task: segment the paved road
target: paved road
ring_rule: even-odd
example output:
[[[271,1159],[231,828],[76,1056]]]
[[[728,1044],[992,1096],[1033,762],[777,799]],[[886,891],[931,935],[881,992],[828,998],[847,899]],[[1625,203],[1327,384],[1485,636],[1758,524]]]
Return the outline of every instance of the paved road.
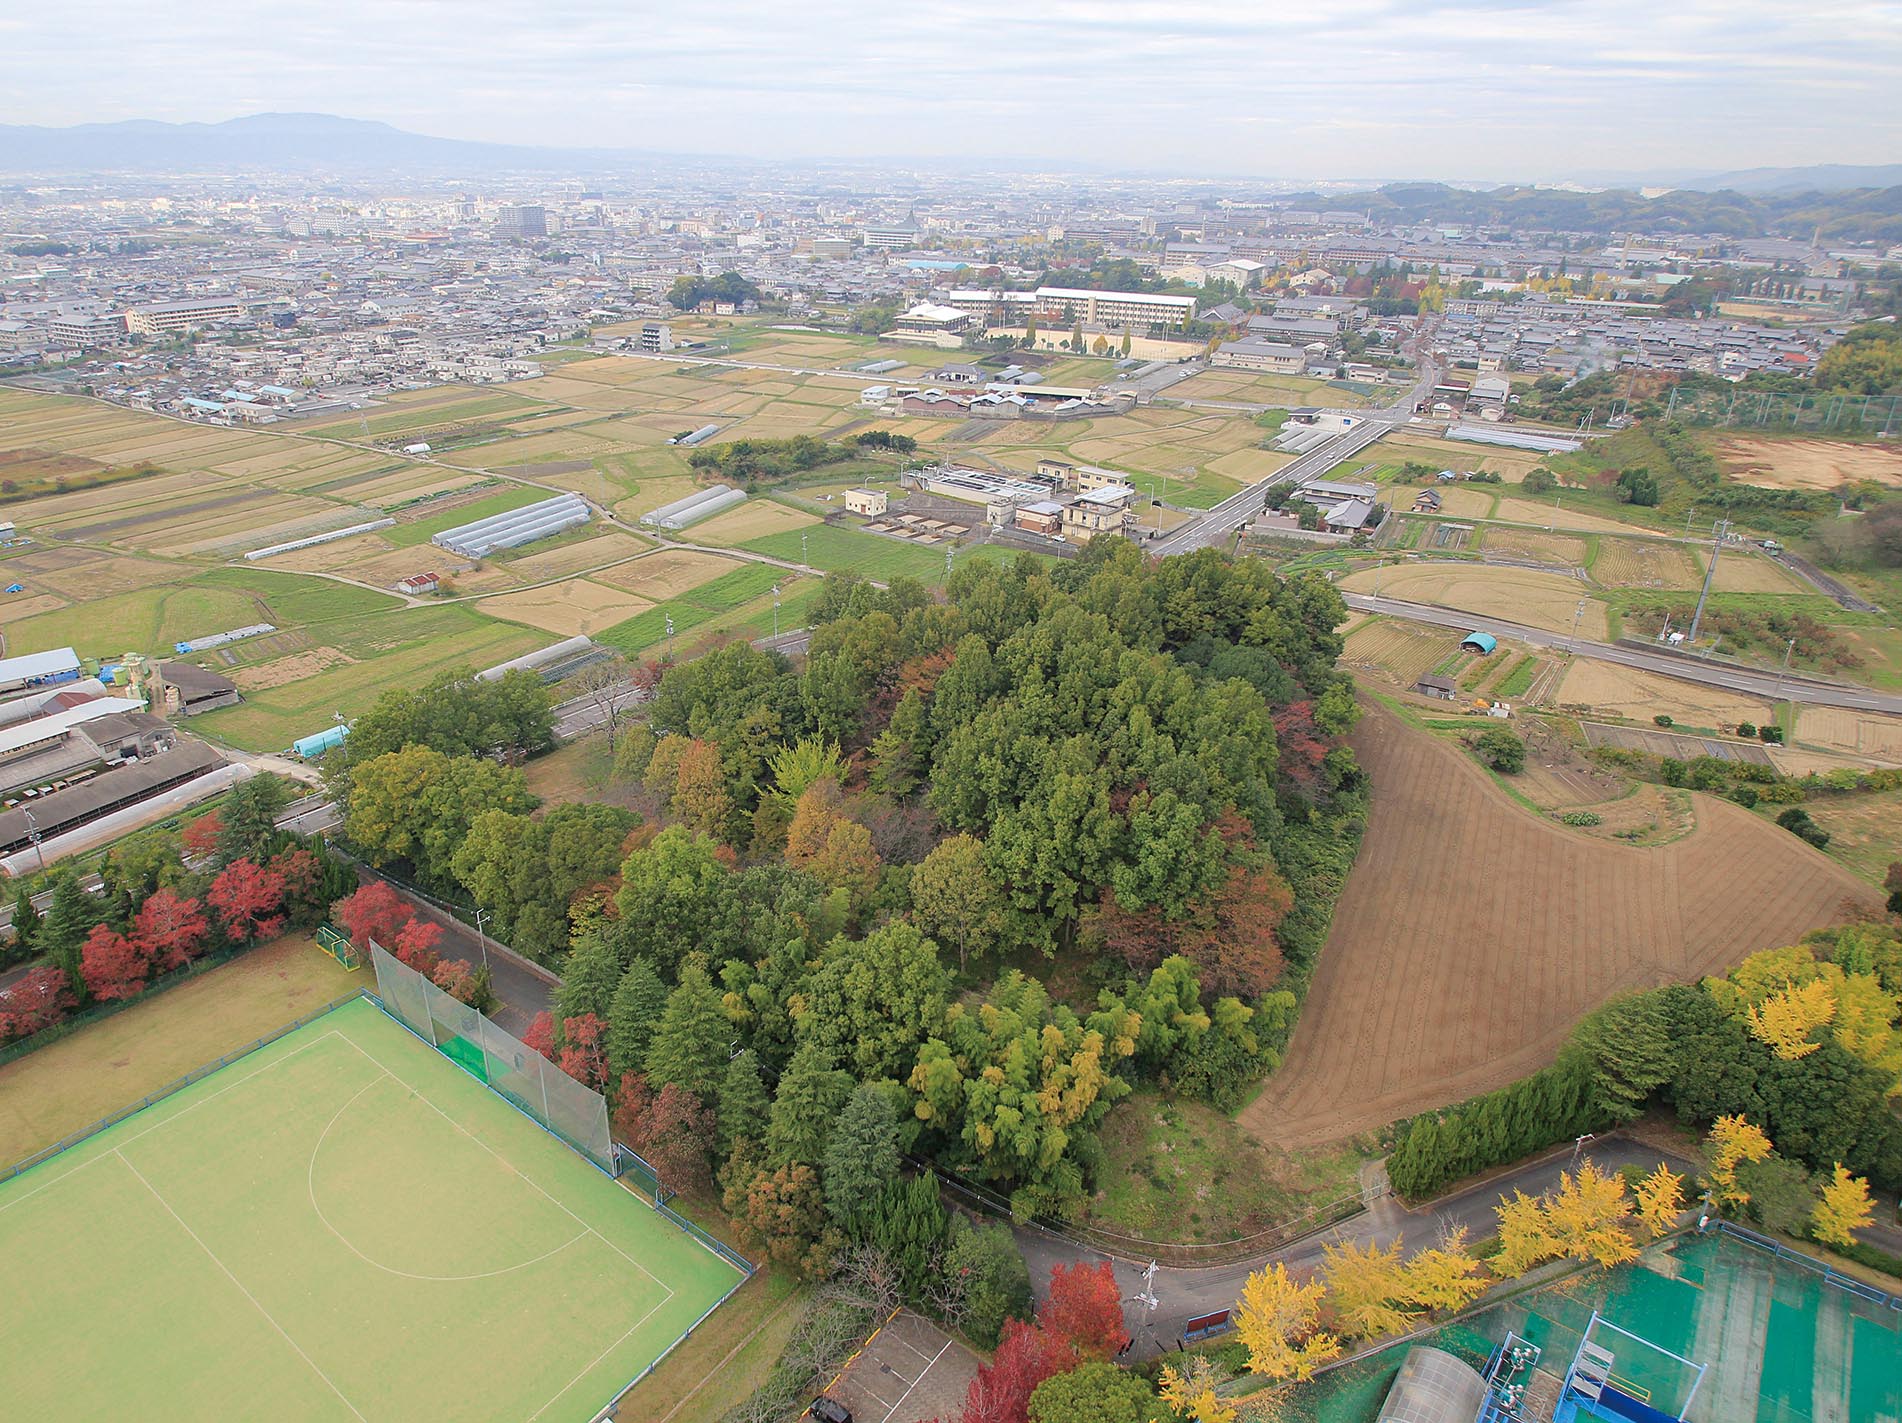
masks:
[[[1474,1241],[1497,1230],[1494,1208],[1500,1197],[1517,1189],[1536,1196],[1556,1186],[1560,1172],[1572,1168],[1573,1148],[1567,1147],[1534,1161],[1512,1168],[1422,1209],[1410,1210],[1390,1195],[1382,1194],[1364,1214],[1246,1263],[1200,1268],[1159,1268],[1154,1285],[1158,1306],[1151,1315],[1135,1299],[1142,1287],[1142,1264],[1111,1258],[1114,1274],[1123,1290],[1127,1324],[1135,1340],[1134,1357],[1142,1358],[1173,1350],[1187,1319],[1234,1306],[1247,1275],[1276,1259],[1295,1271],[1307,1271],[1323,1263],[1325,1246],[1348,1242],[1386,1244],[1398,1236],[1409,1253],[1438,1243],[1444,1229],[1464,1225]],[[1046,1293],[1052,1265],[1080,1260],[1101,1261],[1110,1257],[1030,1227],[1017,1227],[1015,1232],[1040,1298]],[[1611,1136],[1588,1145],[1583,1156],[1610,1172],[1632,1163],[1648,1168],[1663,1160],[1675,1171],[1695,1177],[1692,1163],[1623,1137]]]
[[[1466,630],[1484,631],[1537,646],[1570,650],[1579,655],[1751,695],[1815,705],[1902,714],[1902,696],[1806,677],[1780,677],[1774,672],[1762,672],[1638,645],[1600,643],[1459,610],[1359,593],[1342,593],[1349,608]]]
[[[1353,417],[1355,422],[1337,438],[1301,456],[1261,482],[1237,492],[1196,519],[1184,523],[1149,546],[1157,556],[1182,553],[1222,542],[1263,511],[1267,489],[1321,476],[1344,460],[1350,459],[1385,436],[1405,427],[1413,418],[1414,408],[1439,379],[1439,371],[1424,350],[1431,330],[1427,327],[1407,345],[1417,355],[1419,375],[1413,386],[1389,407],[1338,412]]]

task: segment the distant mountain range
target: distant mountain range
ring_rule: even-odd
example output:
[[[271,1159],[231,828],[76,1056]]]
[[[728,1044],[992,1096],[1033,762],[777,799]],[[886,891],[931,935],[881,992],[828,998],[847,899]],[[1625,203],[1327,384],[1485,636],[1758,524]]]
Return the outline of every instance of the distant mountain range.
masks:
[[[319,114],[266,113],[209,124],[133,120],[58,128],[0,124],[0,173],[25,174],[193,173],[237,171],[458,174],[501,171],[633,170],[653,162],[657,156],[626,150],[575,150],[483,143],[414,134],[384,123]]]
[[[319,114],[266,113],[209,124],[136,120],[61,128],[0,124],[0,173],[11,175],[255,173],[276,172],[370,176],[410,174],[457,177],[502,172],[636,174],[685,167],[747,167],[745,159],[681,156],[626,149],[576,149],[497,144],[419,135],[383,123]],[[1781,233],[1902,242],[1902,164],[1859,166],[1831,164],[1715,173],[1579,175],[1601,191],[1526,185],[1485,186],[1393,181],[1354,196],[1354,204],[1394,221],[1444,221],[1586,231],[1623,230],[1709,232],[1742,237]],[[1341,193],[1291,195],[1291,201],[1338,207]],[[1665,196],[1646,198],[1638,191],[1669,187]]]

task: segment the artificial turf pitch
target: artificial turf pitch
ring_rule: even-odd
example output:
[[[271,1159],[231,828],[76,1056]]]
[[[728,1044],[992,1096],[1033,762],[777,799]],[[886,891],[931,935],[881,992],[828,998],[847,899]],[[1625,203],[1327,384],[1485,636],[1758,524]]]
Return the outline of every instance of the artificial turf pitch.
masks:
[[[4,1413],[21,1419],[528,1420],[588,1420],[737,1284],[739,1272],[366,1001],[356,999],[0,1186],[0,1247],[8,1304],[0,1313]]]

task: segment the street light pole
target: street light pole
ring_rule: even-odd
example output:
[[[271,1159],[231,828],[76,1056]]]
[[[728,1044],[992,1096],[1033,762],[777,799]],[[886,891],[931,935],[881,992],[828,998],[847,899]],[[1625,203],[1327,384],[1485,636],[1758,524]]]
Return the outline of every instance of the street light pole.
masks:
[[[42,836],[32,810],[24,811],[28,829],[29,838],[35,848],[38,871],[43,874],[45,870]]]
[[[1578,629],[1587,600],[1580,599],[1576,608],[1573,628],[1571,633],[1569,649],[1572,655],[1576,657],[1576,652],[1578,636]]]
[[[483,957],[483,966],[485,970],[489,970],[489,961],[486,937],[483,927],[487,912],[478,908],[476,916],[476,925]]]

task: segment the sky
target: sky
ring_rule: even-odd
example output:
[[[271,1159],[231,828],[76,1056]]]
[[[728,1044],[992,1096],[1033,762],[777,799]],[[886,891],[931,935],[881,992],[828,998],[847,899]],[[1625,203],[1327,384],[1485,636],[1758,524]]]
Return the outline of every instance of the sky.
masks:
[[[1334,0],[1296,7],[1285,0],[881,0],[881,4],[739,0],[326,0],[291,7],[213,0],[155,7],[149,0],[81,0],[0,10],[0,121],[57,125],[131,118],[212,121],[263,111],[322,111],[457,139],[785,158],[967,158],[992,150],[1093,168],[1298,178],[1410,177],[1555,179],[1587,172],[1709,171],[1758,166],[1902,161],[1902,4],[1745,0],[1599,0],[1509,4],[1509,0]]]

